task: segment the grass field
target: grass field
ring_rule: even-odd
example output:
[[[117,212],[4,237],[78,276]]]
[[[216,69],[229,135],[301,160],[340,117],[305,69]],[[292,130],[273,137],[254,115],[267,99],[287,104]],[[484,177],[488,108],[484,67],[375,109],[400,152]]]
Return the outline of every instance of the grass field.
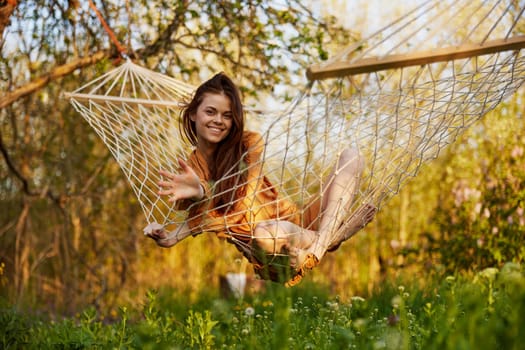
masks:
[[[142,305],[126,305],[103,316],[92,310],[86,310],[74,317],[54,320],[23,313],[8,305],[2,305],[0,320],[1,331],[0,344],[1,349],[425,349],[525,349],[525,276],[521,265],[509,263],[500,270],[490,268],[471,276],[450,276],[430,281],[424,286],[388,283],[384,285],[373,294],[365,298],[356,296],[344,302],[326,292],[322,287],[304,283],[290,290],[273,284],[263,292],[250,294],[241,299],[227,298],[203,293],[189,303],[186,296],[178,295],[171,290],[152,291],[145,295]]]

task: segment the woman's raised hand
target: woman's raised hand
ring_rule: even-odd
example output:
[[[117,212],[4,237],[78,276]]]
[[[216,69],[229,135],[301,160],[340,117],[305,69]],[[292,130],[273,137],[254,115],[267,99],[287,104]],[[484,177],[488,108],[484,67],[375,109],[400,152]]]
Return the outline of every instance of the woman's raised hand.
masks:
[[[161,170],[160,175],[164,177],[164,180],[159,181],[158,184],[161,188],[158,193],[160,195],[165,195],[169,196],[169,201],[172,202],[183,199],[193,199],[198,200],[203,198],[204,194],[204,190],[200,184],[200,180],[193,169],[185,162],[181,159],[178,160],[181,169],[181,173],[177,174]]]

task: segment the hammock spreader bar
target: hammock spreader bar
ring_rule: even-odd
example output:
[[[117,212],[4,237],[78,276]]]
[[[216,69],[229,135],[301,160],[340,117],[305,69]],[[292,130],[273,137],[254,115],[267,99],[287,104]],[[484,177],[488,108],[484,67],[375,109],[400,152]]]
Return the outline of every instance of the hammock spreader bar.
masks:
[[[428,51],[399,55],[390,55],[383,57],[371,57],[358,60],[354,62],[335,62],[328,65],[313,65],[308,68],[306,75],[309,80],[319,80],[349,75],[353,75],[374,72],[384,70],[441,62],[467,58],[511,50],[519,50],[525,48],[525,36],[517,36],[510,38],[490,41],[483,44],[467,44],[456,47],[450,47]]]

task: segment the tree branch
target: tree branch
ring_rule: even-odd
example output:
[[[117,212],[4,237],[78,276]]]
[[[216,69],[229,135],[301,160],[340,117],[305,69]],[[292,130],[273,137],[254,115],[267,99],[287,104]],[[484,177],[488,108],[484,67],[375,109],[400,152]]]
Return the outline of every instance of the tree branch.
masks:
[[[19,99],[29,95],[37,91],[53,81],[69,74],[77,69],[86,67],[95,63],[107,57],[112,57],[111,51],[107,50],[101,50],[88,57],[79,58],[71,62],[54,68],[48,73],[35,79],[29,83],[20,87],[0,98],[0,109],[7,107]],[[140,50],[137,50],[138,55],[142,57],[147,57],[156,54],[170,42],[171,35],[178,27],[183,20],[184,12],[187,7],[187,1],[183,1],[183,6],[177,10],[177,14],[172,22],[153,44],[147,46]],[[130,53],[132,57],[134,53]],[[1,12],[0,17],[1,20]]]
[[[0,98],[0,109],[4,108],[10,105],[20,98],[24,97],[42,88],[53,81],[69,74],[76,70],[96,63],[104,58],[109,57],[109,51],[103,50],[97,52],[90,56],[76,59],[66,64],[56,67],[46,74],[33,80],[29,83],[21,87],[20,87]]]
[[[176,9],[176,13],[172,21],[168,26],[159,36],[156,41],[151,44],[147,46],[142,50],[138,50],[139,55],[143,57],[149,57],[154,55],[160,52],[164,48],[171,42],[171,35],[179,29],[180,24],[184,22],[184,14],[187,9],[188,5],[188,1],[182,1],[181,6]]]
[[[0,132],[0,153],[2,154],[7,166],[15,176],[17,178],[22,182],[22,185],[25,193],[29,195],[36,195],[33,193],[31,193],[28,182],[16,168],[11,159],[3,142],[2,135]]]
[[[2,138],[2,134],[0,132],[0,152],[4,159],[9,170],[13,173],[16,178],[20,180],[24,193],[29,196],[34,197],[46,197],[51,200],[61,208],[61,198],[54,195],[50,192],[48,186],[45,186],[43,190],[39,192],[35,192],[31,191],[29,182],[17,169],[15,165],[8,154],[7,149],[4,143]]]

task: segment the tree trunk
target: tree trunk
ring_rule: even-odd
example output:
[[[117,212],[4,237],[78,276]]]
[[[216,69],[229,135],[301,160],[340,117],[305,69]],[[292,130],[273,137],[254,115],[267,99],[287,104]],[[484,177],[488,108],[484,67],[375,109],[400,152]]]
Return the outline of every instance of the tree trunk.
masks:
[[[28,201],[24,199],[23,207],[17,221],[15,229],[16,236],[15,241],[14,273],[13,277],[14,281],[16,296],[16,300],[22,300],[23,298],[25,288],[29,275],[30,268],[28,258],[30,250],[28,246],[29,241],[26,236],[26,230],[29,210],[30,206]]]

